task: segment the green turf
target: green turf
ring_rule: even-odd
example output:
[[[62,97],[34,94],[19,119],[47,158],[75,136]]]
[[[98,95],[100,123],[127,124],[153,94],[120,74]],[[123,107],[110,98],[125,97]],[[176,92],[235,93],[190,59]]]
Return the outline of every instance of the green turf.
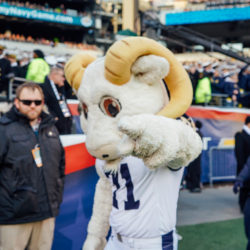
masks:
[[[178,233],[184,238],[179,241],[179,246],[178,250],[245,250],[246,248],[247,241],[245,236],[244,231],[243,219],[235,219],[231,220],[219,222],[209,223],[187,226],[181,226],[177,227]]]

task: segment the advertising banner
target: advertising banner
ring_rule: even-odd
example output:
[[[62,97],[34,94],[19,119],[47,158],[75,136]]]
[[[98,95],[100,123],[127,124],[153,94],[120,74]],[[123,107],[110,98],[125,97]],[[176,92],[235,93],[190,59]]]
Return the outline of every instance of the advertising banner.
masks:
[[[67,15],[65,14],[52,12],[41,10],[32,9],[10,5],[6,3],[0,3],[0,15],[8,16],[12,16],[21,18],[38,20],[55,23],[60,23],[64,24],[80,26],[89,27],[93,26],[94,22],[92,18],[93,17],[86,16],[78,17]]]

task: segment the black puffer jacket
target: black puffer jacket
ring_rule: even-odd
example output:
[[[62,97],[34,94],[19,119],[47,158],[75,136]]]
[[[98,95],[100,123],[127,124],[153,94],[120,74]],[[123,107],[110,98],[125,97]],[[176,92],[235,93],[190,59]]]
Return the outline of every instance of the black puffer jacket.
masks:
[[[246,163],[240,172],[236,179],[236,180],[243,181],[244,183],[244,184],[248,182],[249,184],[250,178],[250,156],[249,156]],[[249,193],[250,195],[250,190]]]
[[[54,119],[43,112],[41,116],[42,120],[39,129],[39,134],[37,137],[31,127],[28,120],[13,107],[7,114],[0,119],[0,224],[17,224],[38,221],[58,215],[60,204],[62,200],[64,181],[64,171],[65,165],[64,154],[64,150],[60,142],[58,132],[54,125]],[[43,166],[38,168],[32,156],[32,151],[38,143],[40,148]]]

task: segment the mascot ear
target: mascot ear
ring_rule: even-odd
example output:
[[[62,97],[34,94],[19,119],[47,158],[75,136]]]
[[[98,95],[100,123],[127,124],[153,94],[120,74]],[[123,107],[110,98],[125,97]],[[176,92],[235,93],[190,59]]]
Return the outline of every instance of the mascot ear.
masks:
[[[139,80],[141,82],[151,85],[158,82],[166,77],[169,72],[169,65],[168,61],[164,58],[159,56],[151,55],[147,55],[149,56],[143,56],[138,58],[132,66],[131,71],[135,78]]]
[[[88,54],[83,53],[79,53],[71,57],[71,58],[67,63],[65,66],[64,70],[65,72],[65,76],[68,82],[76,92],[79,88],[83,77],[84,72],[87,66],[95,60],[96,58]]]
[[[105,78],[110,82],[117,85],[121,85],[125,84],[130,80],[131,74],[131,68],[134,62],[141,56],[154,55],[164,57],[169,62],[170,68],[169,74],[164,78],[164,82],[167,84],[170,94],[170,101],[158,114],[166,117],[175,118],[182,116],[184,114],[191,104],[193,95],[192,86],[191,82],[187,73],[181,64],[177,60],[171,51],[153,40],[145,37],[131,37],[115,42],[109,49],[106,54],[105,61]]]

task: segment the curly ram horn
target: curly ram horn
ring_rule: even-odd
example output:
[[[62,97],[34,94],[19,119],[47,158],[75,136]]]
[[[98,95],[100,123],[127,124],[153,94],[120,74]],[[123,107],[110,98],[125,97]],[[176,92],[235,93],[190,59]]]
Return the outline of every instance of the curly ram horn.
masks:
[[[82,53],[72,56],[65,66],[64,70],[65,72],[65,76],[67,80],[72,87],[73,89],[77,91],[80,86],[84,72],[87,66],[95,60],[96,58],[88,54],[87,54]]]
[[[130,37],[117,42],[112,45],[107,52],[105,62],[105,77],[112,83],[118,85],[122,85],[130,80],[131,72],[131,67],[138,57],[146,55],[152,54],[166,58],[170,65],[170,73],[163,79],[167,85],[170,92],[170,102],[157,114],[172,118],[176,118],[184,114],[192,102],[193,91],[192,90],[192,85],[188,76],[185,70],[175,57],[172,52],[157,42],[151,39],[143,37]]]

